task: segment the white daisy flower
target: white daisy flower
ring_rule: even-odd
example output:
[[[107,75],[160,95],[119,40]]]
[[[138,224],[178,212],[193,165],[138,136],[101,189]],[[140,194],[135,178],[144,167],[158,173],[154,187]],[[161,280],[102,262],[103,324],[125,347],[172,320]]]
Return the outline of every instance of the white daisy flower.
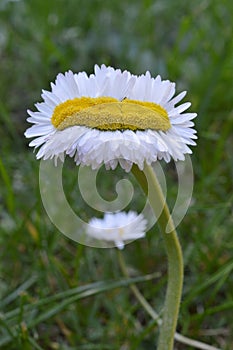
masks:
[[[75,74],[70,71],[63,74],[58,74],[55,84],[51,83],[51,91],[41,91],[44,102],[35,104],[37,111],[27,111],[30,116],[27,120],[34,125],[25,132],[26,137],[35,139],[28,145],[36,148],[40,147],[37,157],[38,159],[59,158],[63,161],[66,154],[73,157],[77,165],[86,165],[96,169],[105,164],[106,168],[115,169],[118,163],[128,172],[134,163],[142,170],[145,162],[150,165],[159,159],[163,159],[168,163],[172,158],[176,160],[184,160],[184,155],[192,152],[189,146],[197,144],[193,140],[197,138],[192,119],[196,118],[196,113],[182,113],[192,105],[188,102],[176,106],[185,96],[187,92],[182,92],[175,97],[175,84],[167,80],[161,80],[160,76],[153,78],[148,71],[145,75],[137,76],[133,75],[127,71],[123,71],[102,65],[101,67],[95,65],[95,72],[89,76],[84,72]]]
[[[143,215],[141,214],[138,215],[136,212],[130,211],[131,212],[105,213],[105,214],[103,219],[93,218],[89,221],[87,229],[87,234],[95,239],[114,242],[118,249],[124,249],[124,241],[130,241],[144,237],[146,228],[147,222]]]

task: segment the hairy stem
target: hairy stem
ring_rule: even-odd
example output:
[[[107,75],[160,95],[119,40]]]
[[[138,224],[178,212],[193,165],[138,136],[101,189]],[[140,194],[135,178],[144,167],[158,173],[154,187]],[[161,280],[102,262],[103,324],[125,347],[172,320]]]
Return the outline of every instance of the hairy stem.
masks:
[[[183,281],[183,261],[181,248],[171,216],[155,173],[151,166],[145,165],[143,172],[139,170],[137,166],[133,166],[132,172],[148,197],[151,206],[155,214],[164,242],[167,255],[168,265],[168,280],[165,301],[163,312],[163,318],[159,337],[157,350],[172,350],[173,348],[174,340],[181,298]]]
[[[162,323],[162,320],[157,313],[148,302],[135,284],[131,284],[130,287],[133,293],[139,302],[142,306],[156,323],[160,327]],[[181,343],[194,347],[198,349],[207,350],[222,350],[220,349],[215,347],[199,341],[192,339],[191,339],[176,332],[174,336],[174,339]],[[118,255],[119,263],[121,270],[123,274],[126,278],[130,278],[124,258],[122,253],[118,249]]]

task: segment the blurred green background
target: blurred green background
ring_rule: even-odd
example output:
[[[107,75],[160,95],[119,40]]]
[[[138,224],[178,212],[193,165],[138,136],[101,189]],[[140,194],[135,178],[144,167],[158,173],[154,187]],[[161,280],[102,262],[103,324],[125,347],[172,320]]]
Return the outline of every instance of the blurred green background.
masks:
[[[195,121],[199,138],[192,157],[195,179],[192,205],[178,229],[184,253],[185,265],[185,282],[178,329],[182,334],[226,350],[233,349],[233,231],[232,199],[233,157],[232,151],[233,109],[233,56],[232,23],[233,3],[229,0],[178,1],[166,0],[155,1],[57,0],[0,0],[0,7],[0,225],[0,256],[0,349],[6,350],[49,349],[60,349],[64,350],[87,349],[137,350],[154,348],[158,332],[156,325],[138,303],[128,287],[119,286],[123,279],[118,263],[115,249],[100,250],[82,246],[67,239],[49,221],[41,201],[38,181],[39,165],[23,134],[26,128],[27,108],[34,109],[34,103],[40,100],[41,89],[47,89],[58,73],[68,70],[93,72],[94,63],[110,65],[139,74],[149,69],[153,77],[160,73],[163,79],[168,79],[177,83],[177,91],[188,90],[187,100],[192,102],[191,110],[199,113]],[[166,257],[156,225],[144,239],[127,246],[123,253],[132,276],[142,276],[156,271],[160,277],[147,281],[143,276],[138,285],[147,299],[157,311],[161,313],[166,285]],[[71,162],[67,164],[65,185],[68,197],[78,214],[87,219],[93,214],[74,189],[77,173]],[[119,170],[111,173],[103,172],[106,184],[101,186],[105,198],[113,198],[115,182],[124,177],[133,178]],[[171,167],[168,167],[169,198],[171,205],[176,197],[177,188]],[[136,189],[133,207],[139,210],[144,199],[140,190]],[[195,349],[177,342],[175,349]],[[89,291],[85,294],[79,288],[83,286]]]

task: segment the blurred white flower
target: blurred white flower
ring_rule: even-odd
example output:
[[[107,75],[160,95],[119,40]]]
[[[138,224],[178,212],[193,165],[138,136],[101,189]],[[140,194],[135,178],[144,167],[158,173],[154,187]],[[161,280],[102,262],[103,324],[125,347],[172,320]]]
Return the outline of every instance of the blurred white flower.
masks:
[[[106,212],[103,219],[93,218],[89,221],[87,230],[87,234],[92,237],[99,240],[104,240],[114,242],[118,249],[124,249],[124,241],[130,241],[144,237],[145,237],[147,221],[142,214],[138,214],[132,211],[129,212],[107,213]]]

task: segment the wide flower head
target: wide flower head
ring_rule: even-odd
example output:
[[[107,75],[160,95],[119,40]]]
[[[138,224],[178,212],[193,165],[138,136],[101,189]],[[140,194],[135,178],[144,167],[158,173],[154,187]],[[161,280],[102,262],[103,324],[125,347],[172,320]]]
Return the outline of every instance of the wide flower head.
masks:
[[[146,229],[147,222],[143,215],[141,214],[138,215],[136,212],[131,211],[127,213],[126,212],[110,213],[105,213],[103,219],[96,218],[92,218],[89,222],[87,229],[87,233],[89,236],[99,240],[108,241],[114,242],[114,243],[118,249],[123,249],[126,241],[130,241],[138,239],[144,237]]]
[[[145,75],[136,76],[127,71],[123,71],[102,65],[101,67],[95,66],[94,74],[88,75],[84,72],[76,74],[70,71],[63,74],[58,74],[55,84],[51,83],[51,91],[42,91],[43,103],[36,103],[37,112],[27,111],[30,116],[27,120],[34,125],[25,132],[26,137],[35,139],[28,145],[36,148],[40,147],[37,156],[38,160],[51,158],[64,160],[65,155],[73,156],[77,165],[86,165],[96,169],[105,164],[106,168],[115,169],[118,163],[128,172],[134,163],[142,170],[146,161],[149,165],[163,158],[168,163],[172,158],[176,160],[184,160],[184,155],[192,152],[188,146],[195,145],[196,131],[192,128],[194,124],[191,120],[196,117],[196,113],[182,113],[192,105],[188,102],[176,106],[184,98],[186,91],[175,96],[175,84],[167,80],[161,80],[160,76],[153,78],[148,71]]]

